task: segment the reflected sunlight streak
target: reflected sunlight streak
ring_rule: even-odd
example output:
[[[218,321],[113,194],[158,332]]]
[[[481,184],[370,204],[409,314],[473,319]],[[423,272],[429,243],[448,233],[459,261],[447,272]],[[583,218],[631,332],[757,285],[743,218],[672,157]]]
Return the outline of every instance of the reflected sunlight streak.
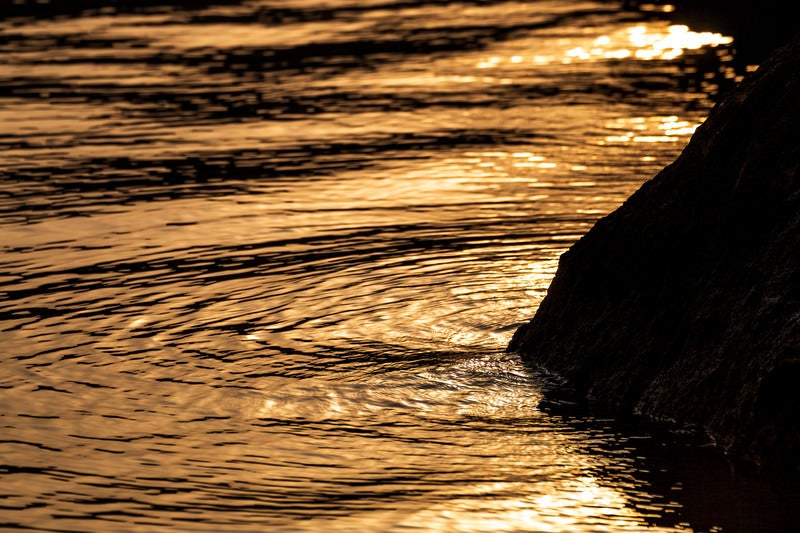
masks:
[[[643,523],[641,515],[631,508],[621,492],[610,487],[604,486],[594,477],[589,475],[579,475],[572,479],[565,479],[557,485],[545,488],[535,483],[536,491],[531,491],[531,487],[524,483],[492,483],[475,487],[473,497],[466,497],[448,502],[446,506],[436,506],[419,511],[398,525],[427,531],[478,532],[492,531],[581,532],[616,532],[625,531],[638,532],[644,529],[655,532],[674,532],[673,528],[665,528]],[[565,457],[566,462],[575,461],[576,473],[580,473],[580,455]],[[530,494],[529,498],[506,498],[504,494],[526,494]],[[550,489],[548,494],[534,495],[530,493]]]
[[[607,122],[605,128],[618,131],[623,129],[622,133],[606,136],[604,141],[608,143],[647,143],[678,142],[693,134],[699,124],[692,124],[675,116],[656,116],[652,117],[626,117]]]
[[[686,50],[695,50],[708,46],[714,47],[722,45],[730,45],[733,41],[731,37],[712,32],[696,32],[684,25],[670,25],[665,28],[641,24],[607,35],[603,35],[583,44],[578,44],[560,52],[555,50],[550,54],[537,54],[529,57],[516,53],[507,58],[496,55],[483,59],[475,66],[480,69],[490,69],[511,64],[523,64],[527,61],[538,65],[558,63],[568,64],[577,61],[593,61],[614,59],[665,60],[672,60],[684,54]],[[569,40],[568,44],[576,41]]]

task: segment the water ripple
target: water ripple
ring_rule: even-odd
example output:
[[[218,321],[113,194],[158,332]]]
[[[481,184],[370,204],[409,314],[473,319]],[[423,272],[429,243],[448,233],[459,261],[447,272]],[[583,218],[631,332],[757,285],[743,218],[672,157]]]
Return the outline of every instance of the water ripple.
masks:
[[[795,488],[730,483],[724,460],[709,451],[540,401],[553,381],[503,352],[514,327],[534,314],[565,248],[678,154],[721,90],[737,78],[730,68],[732,48],[721,36],[704,35],[702,44],[665,49],[662,43],[699,35],[611,2],[352,0],[72,1],[20,0],[6,6],[0,26],[0,313],[1,527],[43,531],[125,530],[258,531],[669,531],[754,530],[753,524],[789,523]],[[736,509],[744,507],[747,520],[703,503],[698,487]]]

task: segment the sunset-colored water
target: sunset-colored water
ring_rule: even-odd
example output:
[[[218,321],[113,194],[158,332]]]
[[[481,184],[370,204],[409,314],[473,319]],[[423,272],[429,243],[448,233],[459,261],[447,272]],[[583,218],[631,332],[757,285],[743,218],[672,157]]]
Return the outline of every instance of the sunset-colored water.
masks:
[[[719,95],[737,80],[731,37],[672,24],[661,11],[622,11],[618,2],[530,1],[258,0],[191,2],[55,2],[17,2],[0,21],[0,295],[0,527],[36,531],[404,531],[487,532],[786,531],[799,493],[733,473],[725,459],[708,448],[584,415],[562,413],[539,404],[550,381],[504,351],[514,329],[534,315],[564,249],[678,155]]]

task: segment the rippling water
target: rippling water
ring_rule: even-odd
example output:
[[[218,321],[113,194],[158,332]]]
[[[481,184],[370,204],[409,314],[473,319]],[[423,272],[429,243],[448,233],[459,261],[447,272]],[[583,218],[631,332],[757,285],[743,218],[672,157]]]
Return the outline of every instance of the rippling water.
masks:
[[[13,529],[52,531],[643,531],[787,531],[798,492],[734,474],[714,451],[606,420],[548,410],[539,404],[548,381],[503,352],[514,328],[532,316],[551,279],[561,252],[678,154],[717,97],[739,77],[730,38],[673,25],[659,13],[623,11],[617,3],[567,1],[263,0],[188,2],[24,2],[6,5],[0,42],[0,343],[0,525]]]

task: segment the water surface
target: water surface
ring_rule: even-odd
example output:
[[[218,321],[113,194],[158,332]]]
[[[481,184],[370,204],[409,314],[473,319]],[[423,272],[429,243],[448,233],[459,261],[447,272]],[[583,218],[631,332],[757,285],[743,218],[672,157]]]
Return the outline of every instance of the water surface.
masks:
[[[503,351],[514,329],[535,313],[564,249],[678,155],[719,95],[738,79],[731,38],[673,25],[660,13],[623,11],[617,3],[563,1],[302,0],[87,2],[15,3],[0,24],[0,247],[0,425],[0,523],[9,528],[42,531],[691,531],[786,531],[799,491],[738,474],[714,451],[676,438],[583,415],[560,414],[539,404],[549,381]]]

